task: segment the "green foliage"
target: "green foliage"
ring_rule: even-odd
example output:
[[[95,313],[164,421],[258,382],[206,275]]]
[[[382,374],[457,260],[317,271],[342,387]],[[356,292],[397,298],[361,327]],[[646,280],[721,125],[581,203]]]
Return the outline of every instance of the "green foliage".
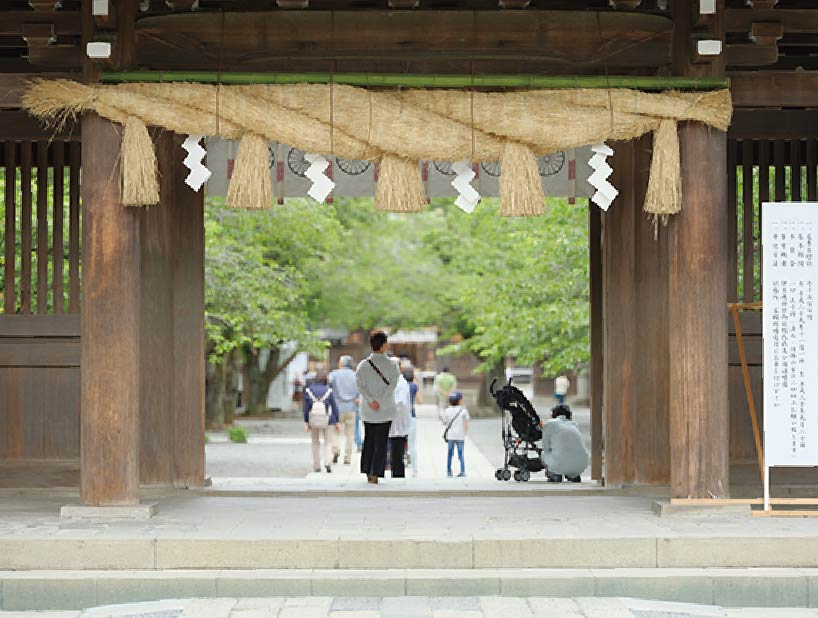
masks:
[[[228,428],[227,432],[228,438],[231,442],[238,443],[247,443],[248,433],[246,427],[236,426]]]
[[[500,218],[497,214],[498,201],[485,199],[470,216],[445,204],[440,210],[446,221],[427,240],[437,248],[446,267],[449,284],[448,299],[452,329],[465,337],[463,341],[450,347],[449,352],[470,351],[482,358],[484,370],[511,355],[522,365],[542,363],[546,373],[552,375],[581,366],[589,360],[589,300],[587,204],[571,205],[564,199],[549,199],[547,214],[540,217],[518,218]]]

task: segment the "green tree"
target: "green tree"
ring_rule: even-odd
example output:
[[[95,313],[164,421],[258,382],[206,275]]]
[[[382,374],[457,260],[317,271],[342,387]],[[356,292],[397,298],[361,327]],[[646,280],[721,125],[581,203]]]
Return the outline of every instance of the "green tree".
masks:
[[[541,217],[517,218],[501,218],[497,216],[497,200],[484,200],[471,215],[444,206],[447,225],[438,229],[429,239],[447,264],[455,293],[449,295],[453,318],[451,324],[463,337],[463,341],[449,347],[449,352],[474,352],[480,359],[486,381],[501,374],[505,357],[511,356],[522,365],[541,364],[546,373],[553,375],[582,366],[589,358],[589,292],[587,208],[585,204],[572,205],[563,199],[549,199],[547,212]]]

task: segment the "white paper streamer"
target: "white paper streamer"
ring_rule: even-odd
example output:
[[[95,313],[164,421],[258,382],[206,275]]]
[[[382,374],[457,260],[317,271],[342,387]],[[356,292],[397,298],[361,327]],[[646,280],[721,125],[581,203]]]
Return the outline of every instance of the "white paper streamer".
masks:
[[[201,135],[189,135],[182,144],[182,148],[189,153],[182,163],[191,171],[185,179],[185,183],[192,189],[198,192],[202,186],[211,176],[211,172],[202,162],[202,161],[207,152],[199,143],[203,136]]]
[[[326,176],[324,172],[329,165],[329,161],[320,154],[309,154],[305,153],[304,158],[311,164],[303,174],[313,183],[307,192],[309,196],[321,203],[323,203],[335,187],[335,182]]]
[[[464,160],[452,163],[452,170],[456,173],[456,177],[450,184],[459,192],[459,196],[455,199],[455,204],[464,211],[468,213],[472,213],[481,197],[477,190],[470,184],[476,175],[469,161]]]
[[[590,200],[603,210],[607,211],[609,207],[618,194],[618,190],[607,180],[613,171],[606,160],[608,156],[612,156],[614,152],[610,147],[603,143],[598,145],[592,146],[591,150],[595,153],[589,161],[589,166],[594,170],[588,178],[588,183],[597,190]]]

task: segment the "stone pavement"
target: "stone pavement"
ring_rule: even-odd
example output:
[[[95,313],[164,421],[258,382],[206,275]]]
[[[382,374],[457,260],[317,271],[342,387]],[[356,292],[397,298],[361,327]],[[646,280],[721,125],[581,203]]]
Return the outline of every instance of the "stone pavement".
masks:
[[[251,492],[271,494],[313,494],[346,492],[362,488],[364,479],[359,470],[360,455],[353,452],[350,465],[343,465],[344,452],[330,474],[312,472],[310,439],[303,433],[303,425],[300,420],[245,421],[249,428],[248,444],[229,444],[225,434],[210,432],[207,448],[207,468],[212,484],[208,492],[221,495]],[[447,447],[442,438],[444,428],[437,416],[437,408],[432,404],[417,406],[417,472],[410,465],[405,479],[384,478],[381,484],[385,491],[406,492],[489,492],[504,494],[530,491],[545,492],[573,492],[599,488],[586,474],[584,483],[549,484],[543,473],[532,474],[529,483],[498,482],[493,474],[503,463],[500,417],[472,419],[464,448],[467,478],[446,478]],[[583,429],[588,430],[590,411],[586,408],[578,408],[575,412]],[[455,454],[452,467],[455,474],[459,473],[459,462]],[[300,475],[295,472],[298,468],[307,471]]]
[[[284,598],[234,598],[177,600],[97,607],[83,611],[55,612],[0,612],[0,618],[818,618],[818,610],[777,608],[773,609],[725,609],[713,606],[643,601],[626,598],[580,598],[558,599],[543,597],[515,598],[485,597],[361,597],[353,598],[309,597]]]

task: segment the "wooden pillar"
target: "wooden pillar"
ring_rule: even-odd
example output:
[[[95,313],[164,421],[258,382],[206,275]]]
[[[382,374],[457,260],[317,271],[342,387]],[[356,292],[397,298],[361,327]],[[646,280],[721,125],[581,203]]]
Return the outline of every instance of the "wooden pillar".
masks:
[[[82,143],[83,277],[81,401],[81,498],[85,504],[98,506],[134,504],[138,502],[139,458],[139,415],[140,261],[140,215],[138,210],[122,206],[119,157],[121,131],[112,123],[89,112],[82,119]]]
[[[174,480],[174,450],[175,446],[174,425],[174,318],[173,307],[174,285],[173,269],[174,261],[173,223],[175,212],[175,185],[173,171],[180,157],[174,149],[173,133],[163,131],[156,141],[157,162],[160,173],[160,203],[156,206],[139,208],[141,232],[141,321],[140,357],[141,371],[140,423],[141,427],[140,480],[143,485],[172,485]]]
[[[629,142],[613,144],[615,154],[611,163],[614,172],[611,179],[621,194],[603,216],[602,276],[603,282],[603,357],[602,368],[604,391],[605,481],[610,485],[633,483],[666,484],[670,482],[669,463],[669,401],[668,282],[667,233],[655,228],[652,221],[643,211],[652,146],[650,135]],[[593,271],[592,267],[592,306],[593,302]],[[592,312],[592,347],[594,317]]]
[[[673,497],[690,499],[729,496],[729,447],[727,293],[727,281],[729,268],[726,134],[697,123],[680,123],[679,128],[682,176],[682,210],[669,221],[669,315],[671,488]],[[674,35],[673,68],[676,75],[699,76],[724,76],[724,55],[709,59],[696,57],[692,50],[691,26],[697,17],[696,3],[673,2]],[[708,25],[710,38],[724,39],[725,2],[717,0],[715,14]]]
[[[634,246],[634,215],[636,211],[632,187],[633,179],[634,150],[632,141],[611,144],[615,152],[610,164],[614,171],[610,180],[620,191],[618,198],[602,216],[603,231],[604,295],[604,390],[605,480],[607,485],[618,485],[633,481],[633,420],[635,400],[634,384],[641,378],[636,373],[635,322],[636,304]]]
[[[726,135],[694,122],[680,129],[683,203],[682,211],[669,223],[670,243],[670,335],[671,473],[672,495],[683,499],[729,496],[729,416],[727,388],[728,340],[726,312],[728,259],[726,184]]]
[[[602,248],[602,215],[600,209],[590,202],[589,207],[589,234],[590,290],[590,335],[591,357],[590,367],[591,407],[591,475],[593,480],[602,480],[603,426],[603,390],[604,386],[603,371],[604,363],[603,271]]]
[[[184,182],[187,170],[181,167],[181,140],[177,139],[174,144],[177,162],[174,175],[175,191],[172,235],[174,250],[173,275],[173,312],[174,334],[173,340],[174,378],[174,455],[175,485],[197,487],[205,484],[204,432],[205,428],[205,350],[204,327],[204,204],[203,191],[193,192]]]

